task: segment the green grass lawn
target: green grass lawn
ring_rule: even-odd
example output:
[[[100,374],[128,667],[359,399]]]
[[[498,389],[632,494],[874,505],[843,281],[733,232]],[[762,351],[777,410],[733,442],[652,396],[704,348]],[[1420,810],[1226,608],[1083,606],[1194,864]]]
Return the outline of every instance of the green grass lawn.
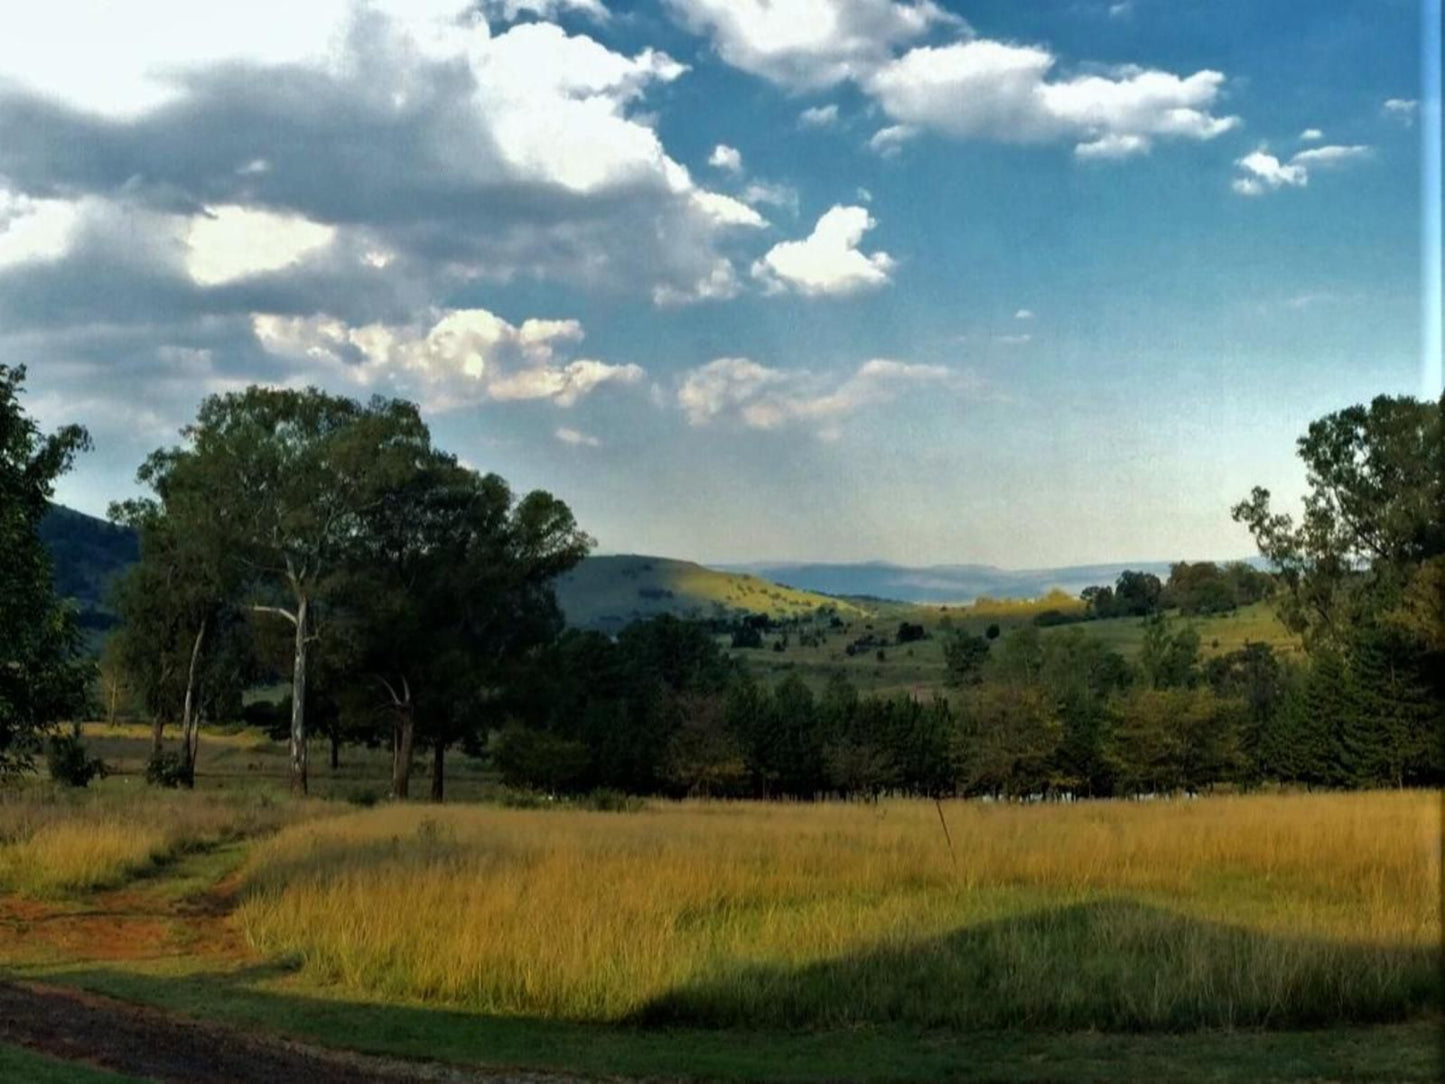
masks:
[[[142,1084],[139,1078],[118,1074],[84,1065],[57,1060],[22,1048],[0,1044],[0,1081],[28,1084]]]
[[[1282,1032],[1247,1029],[1148,1035],[1040,1031],[924,1031],[886,1026],[800,1032],[588,1025],[450,1011],[414,1004],[360,1001],[305,987],[277,968],[202,970],[183,963],[129,967],[31,970],[29,976],[238,1027],[259,1029],[335,1048],[469,1065],[577,1071],[585,1074],[771,1082],[1071,1081],[1084,1082],[1147,1079],[1182,1082],[1269,1081],[1431,1081],[1439,1079],[1439,1018],[1399,1024]]]

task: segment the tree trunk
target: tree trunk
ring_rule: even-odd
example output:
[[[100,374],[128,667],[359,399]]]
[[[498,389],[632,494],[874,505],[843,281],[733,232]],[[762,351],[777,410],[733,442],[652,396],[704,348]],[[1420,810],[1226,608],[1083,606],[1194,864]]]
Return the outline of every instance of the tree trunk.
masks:
[[[404,800],[409,797],[409,780],[414,748],[415,726],[412,704],[408,701],[395,704],[393,754],[393,768],[391,788],[391,799]]]
[[[152,748],[152,758],[158,757],[161,753],[163,748],[163,716],[158,712],[154,718],[153,725]]]
[[[305,726],[305,708],[307,669],[308,623],[308,599],[303,594],[299,597],[295,618],[295,633],[292,702],[292,714],[290,738],[291,772],[291,788],[293,795],[304,796],[308,790],[306,733]]]
[[[431,800],[436,803],[442,803],[444,799],[444,765],[446,745],[439,740],[434,743],[434,752],[431,776]]]
[[[193,788],[195,768],[194,754],[197,743],[194,729],[197,725],[194,695],[197,666],[207,629],[207,620],[203,619],[199,626],[190,655],[183,706],[182,724],[185,762],[186,787]]]

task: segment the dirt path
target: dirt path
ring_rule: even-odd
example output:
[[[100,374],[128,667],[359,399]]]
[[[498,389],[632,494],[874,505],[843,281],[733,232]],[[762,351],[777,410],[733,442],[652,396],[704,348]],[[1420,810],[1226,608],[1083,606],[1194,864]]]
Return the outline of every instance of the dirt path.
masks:
[[[152,1080],[185,1084],[272,1084],[287,1080],[307,1084],[395,1084],[406,1081],[441,1082],[445,1084],[580,1084],[580,1077],[523,1071],[470,1071],[437,1063],[415,1062],[328,1050],[276,1037],[194,1020],[80,991],[26,982],[0,981],[0,1041],[46,1054]]]

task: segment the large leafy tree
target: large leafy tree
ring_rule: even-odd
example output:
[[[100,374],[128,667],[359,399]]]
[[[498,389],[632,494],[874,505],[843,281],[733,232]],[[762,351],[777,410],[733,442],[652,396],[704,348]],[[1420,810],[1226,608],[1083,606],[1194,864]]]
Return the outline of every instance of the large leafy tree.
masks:
[[[291,773],[293,791],[304,793],[307,786],[306,688],[309,650],[316,630],[313,610],[367,529],[367,517],[413,474],[430,451],[429,434],[413,404],[377,397],[365,405],[311,388],[300,390],[254,387],[204,400],[195,422],[183,431],[184,445],[155,453],[146,464],[147,479],[167,503],[186,508],[185,527],[211,540],[241,584],[238,598],[250,611],[286,621],[292,634]]]
[[[1355,619],[1406,591],[1423,566],[1445,556],[1445,433],[1441,427],[1445,404],[1381,396],[1367,407],[1359,404],[1312,422],[1297,443],[1309,486],[1300,520],[1275,510],[1269,490],[1258,487],[1232,510],[1234,519],[1248,526],[1262,555],[1273,563],[1286,590],[1282,614],[1288,625],[1308,638],[1340,641]]]
[[[413,747],[419,736],[433,749],[433,798],[442,798],[445,749],[482,724],[504,698],[515,663],[527,651],[556,637],[564,623],[552,591],[553,580],[579,562],[593,545],[562,501],[537,490],[516,501],[504,479],[463,468],[451,457],[432,451],[364,514],[336,592],[354,668],[365,676],[393,721],[393,797],[407,796]]]
[[[1262,554],[1275,565],[1284,587],[1282,617],[1303,636],[1312,661],[1302,700],[1320,727],[1324,781],[1342,785],[1437,781],[1445,771],[1438,733],[1445,724],[1445,500],[1445,403],[1379,396],[1368,406],[1354,406],[1316,420],[1297,444],[1309,485],[1300,519],[1275,511],[1268,491],[1258,487],[1232,513],[1251,530]]]
[[[79,655],[79,635],[73,613],[55,597],[50,564],[37,532],[57,479],[90,444],[85,429],[71,425],[45,435],[19,404],[26,369],[0,365],[0,704],[0,777],[30,768],[42,734],[50,725],[83,707],[90,668]]]

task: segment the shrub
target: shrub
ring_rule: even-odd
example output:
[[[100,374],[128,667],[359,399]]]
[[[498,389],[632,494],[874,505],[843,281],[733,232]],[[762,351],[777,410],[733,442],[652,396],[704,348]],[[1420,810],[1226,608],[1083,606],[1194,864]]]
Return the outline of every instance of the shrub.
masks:
[[[69,787],[86,787],[95,778],[103,778],[106,773],[106,766],[101,759],[88,757],[86,747],[80,737],[74,734],[63,734],[52,737],[48,742],[46,754],[47,764],[51,778],[57,782]]]
[[[154,754],[147,763],[145,771],[146,782],[151,785],[169,788],[179,788],[190,782],[190,776],[184,758],[178,753],[162,751]]]

